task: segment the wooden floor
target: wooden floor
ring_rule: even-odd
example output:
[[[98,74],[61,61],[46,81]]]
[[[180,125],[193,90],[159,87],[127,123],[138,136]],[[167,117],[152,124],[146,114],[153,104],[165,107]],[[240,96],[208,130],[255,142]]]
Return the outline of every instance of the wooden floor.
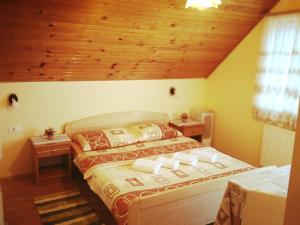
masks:
[[[38,186],[34,184],[32,176],[28,175],[24,176],[6,178],[1,180],[1,184],[2,188],[4,204],[4,216],[6,225],[41,225],[39,218],[33,203],[33,197],[41,195],[48,194],[64,190],[68,190],[73,188],[77,188],[81,193],[88,201],[90,205],[95,211],[104,221],[106,225],[116,225],[115,221],[109,211],[99,197],[92,192],[89,188],[87,184],[81,177],[81,175],[77,175],[71,179],[67,178],[62,180],[51,181],[42,184]]]
[[[42,184],[38,186],[34,184],[32,176],[26,175],[27,176],[22,176],[2,179],[1,183],[3,195],[4,207],[4,215],[5,221],[7,225],[41,225],[39,217],[33,204],[33,197],[41,195],[48,194],[56,192],[73,188],[78,188],[82,194],[89,202],[96,212],[104,221],[108,225],[116,225],[115,221],[114,221],[112,216],[103,203],[99,199],[89,188],[85,181],[84,182],[80,176],[72,179],[67,178],[62,180],[50,181],[46,183]]]

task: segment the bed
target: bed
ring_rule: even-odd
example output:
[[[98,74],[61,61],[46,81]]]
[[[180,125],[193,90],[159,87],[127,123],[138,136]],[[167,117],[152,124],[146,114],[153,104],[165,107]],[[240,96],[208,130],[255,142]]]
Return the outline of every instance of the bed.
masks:
[[[73,142],[74,161],[91,188],[102,200],[110,210],[119,225],[165,225],[169,224],[176,225],[205,225],[214,221],[229,178],[241,176],[255,167],[226,155],[212,148],[206,148],[200,143],[192,139],[179,134],[174,136],[170,130],[163,128],[163,133],[165,138],[112,147],[104,150],[92,151],[84,151],[78,143]],[[125,127],[139,123],[150,124],[168,124],[168,117],[166,113],[146,112],[122,112],[109,114],[99,115],[71,122],[65,125],[65,131],[71,138],[77,134],[102,129]],[[214,152],[218,154],[218,161],[214,163],[200,163],[195,167],[180,164],[179,170],[172,170],[162,167],[160,174],[156,175],[131,169],[132,162],[138,158],[144,157],[154,159],[161,155],[169,157],[176,152],[183,152],[188,153],[192,150],[200,148],[209,152]]]

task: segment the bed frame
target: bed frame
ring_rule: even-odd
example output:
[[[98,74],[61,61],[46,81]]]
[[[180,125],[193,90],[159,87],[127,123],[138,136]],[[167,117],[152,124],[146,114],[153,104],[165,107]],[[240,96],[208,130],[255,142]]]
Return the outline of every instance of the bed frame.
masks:
[[[133,201],[129,207],[128,216],[129,225],[203,225],[211,223],[215,220],[219,206],[221,202],[227,183],[228,178],[224,177],[219,179],[182,188],[179,188],[156,195],[139,198]],[[143,121],[168,123],[168,116],[166,113],[148,112],[121,112],[119,113],[103,114],[67,123],[65,127],[65,132],[71,137],[74,133],[101,128],[109,128],[120,127]]]
[[[186,187],[174,190],[170,192],[162,193],[159,195],[142,197],[133,201],[129,208],[128,217],[129,225],[205,225],[213,222],[216,218],[227,184],[227,178],[221,178],[221,179],[210,181],[205,183],[201,183]]]

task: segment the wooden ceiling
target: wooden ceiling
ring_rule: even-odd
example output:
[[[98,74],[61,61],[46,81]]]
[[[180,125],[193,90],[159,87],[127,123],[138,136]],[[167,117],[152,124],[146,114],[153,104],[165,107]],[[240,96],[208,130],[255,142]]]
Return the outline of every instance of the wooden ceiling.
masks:
[[[194,9],[184,9],[186,0],[84,0],[80,1],[68,0],[0,0],[0,81],[58,81],[81,80],[111,80],[184,78],[207,77],[258,22],[274,5],[278,0],[223,0],[223,4],[217,9],[208,9],[201,11]]]

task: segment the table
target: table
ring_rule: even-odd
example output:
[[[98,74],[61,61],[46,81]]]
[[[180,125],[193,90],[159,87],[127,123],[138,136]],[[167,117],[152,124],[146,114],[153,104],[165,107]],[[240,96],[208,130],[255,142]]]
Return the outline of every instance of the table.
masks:
[[[225,193],[218,212],[216,220],[214,225],[282,225],[283,223],[288,186],[290,170],[290,166],[283,167],[269,167],[261,168],[251,171],[240,177],[231,179],[228,183]]]
[[[36,184],[40,184],[41,181],[64,177],[67,176],[71,177],[71,141],[69,137],[65,134],[55,135],[55,138],[50,140],[43,136],[36,137],[32,137],[31,140],[33,146],[32,151],[32,156],[33,170],[35,177]],[[40,160],[48,158],[52,158],[53,157],[64,157],[65,163],[61,165],[57,165],[40,168]]]
[[[186,120],[174,120],[169,122],[169,125],[174,128],[180,131],[184,136],[193,138],[196,140],[201,141],[201,135],[203,134],[204,130],[204,125],[200,123],[201,122],[194,120],[188,119]]]

